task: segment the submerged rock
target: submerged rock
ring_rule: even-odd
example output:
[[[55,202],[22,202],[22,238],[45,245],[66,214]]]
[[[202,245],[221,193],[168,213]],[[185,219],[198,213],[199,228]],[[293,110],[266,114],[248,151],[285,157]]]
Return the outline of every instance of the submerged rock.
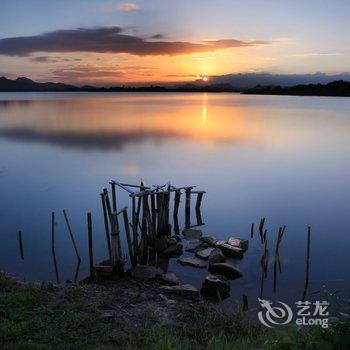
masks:
[[[229,245],[240,248],[241,249],[244,251],[246,251],[248,249],[249,241],[246,239],[235,237],[230,237],[227,242]]]
[[[182,244],[178,243],[171,245],[166,248],[163,252],[163,254],[170,256],[171,255],[178,255],[182,254],[182,248],[183,248]]]
[[[201,230],[193,229],[184,229],[182,232],[183,236],[187,239],[200,239],[198,238],[202,237],[202,232]]]
[[[186,299],[190,299],[194,300],[199,299],[200,295],[198,289],[193,286],[189,284],[182,284],[184,285],[170,286],[164,286],[160,287],[163,292],[171,294],[178,295]]]
[[[163,271],[159,268],[152,266],[142,265],[141,265],[134,267],[131,271],[132,278],[133,277],[139,279],[144,279],[146,280],[153,279],[159,276],[163,275]]]
[[[208,258],[209,265],[216,263],[223,262],[227,259],[226,258],[222,252],[219,248],[214,248],[216,249],[212,250],[209,256],[209,260]]]
[[[201,236],[201,241],[202,241],[209,245],[210,246],[214,247],[218,241],[215,237],[209,236],[203,236],[202,238]]]
[[[185,258],[186,257],[182,257],[177,260],[181,265],[185,266],[189,266],[199,268],[204,268],[206,267],[206,263],[203,261],[197,258],[193,257],[189,257]]]
[[[164,284],[174,286],[172,285],[177,285],[179,284],[179,280],[177,276],[173,273],[166,273],[161,276],[161,282]]]
[[[211,252],[216,248],[210,247],[203,250],[200,250],[196,252],[195,256],[199,258],[204,260],[208,260],[209,257]]]
[[[210,273],[205,279],[203,283],[201,291],[202,293],[217,296],[228,296],[230,293],[230,286],[229,282],[225,277],[212,275]]]
[[[243,256],[244,251],[241,248],[235,247],[225,242],[221,241],[219,241],[216,245],[216,247],[220,249],[224,255],[236,258],[242,258]]]
[[[226,262],[221,262],[223,263],[217,263],[210,265],[209,266],[209,271],[213,273],[215,273],[226,276],[232,279],[242,277],[242,274],[240,270],[234,266]]]

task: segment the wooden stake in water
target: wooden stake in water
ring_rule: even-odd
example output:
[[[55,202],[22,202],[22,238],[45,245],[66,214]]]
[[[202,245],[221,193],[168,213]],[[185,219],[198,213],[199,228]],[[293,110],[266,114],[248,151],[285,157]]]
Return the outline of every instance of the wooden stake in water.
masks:
[[[112,194],[112,201],[113,211],[116,212],[117,212],[117,208],[116,193],[116,184],[113,182],[111,182]]]
[[[245,295],[243,295],[243,309],[244,311],[248,310],[248,297]]]
[[[192,188],[191,187],[185,189],[185,226],[186,228],[190,228],[190,217],[191,199],[191,192]]]
[[[19,230],[18,235],[19,246],[21,259],[24,260],[23,244],[22,237],[22,231],[20,231]]]
[[[251,226],[251,238],[253,238],[254,232],[254,223],[252,223]]]
[[[52,252],[54,255],[55,251],[55,214],[56,213],[52,212],[51,219],[51,244]]]
[[[108,219],[108,215],[106,205],[105,196],[104,198],[104,193],[102,193],[100,194],[102,203],[104,222],[105,232],[107,244],[108,250],[108,255],[111,262],[111,246],[109,228]]]
[[[92,228],[92,214],[89,212],[87,215],[87,219],[88,237],[89,255],[89,259],[90,275],[90,279],[93,279],[94,275],[94,268],[93,249]]]
[[[307,290],[309,282],[310,262],[310,255],[311,237],[311,228],[312,227],[308,226],[307,246],[306,265],[306,272],[304,289],[302,301],[305,301]]]
[[[132,266],[135,266],[135,264],[133,252],[131,239],[130,234],[129,222],[127,210],[126,208],[123,212],[123,216],[124,222],[125,230],[128,246],[130,259]]]
[[[69,220],[68,216],[65,210],[63,210],[63,213],[67,226],[70,236],[75,252],[78,260],[81,261],[81,259],[76,243],[74,236]]]

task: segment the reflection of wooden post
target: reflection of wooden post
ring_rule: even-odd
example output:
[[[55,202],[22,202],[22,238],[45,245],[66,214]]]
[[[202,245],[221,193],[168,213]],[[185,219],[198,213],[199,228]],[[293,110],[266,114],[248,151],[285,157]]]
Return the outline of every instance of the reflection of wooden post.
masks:
[[[66,223],[70,236],[75,252],[77,257],[80,262],[81,260],[81,258],[79,253],[78,250],[74,236],[69,220],[68,216],[65,210],[63,210],[63,213]]]
[[[107,243],[108,251],[108,255],[111,262],[111,246],[110,237],[108,220],[108,216],[107,212],[106,203],[104,195],[104,193],[100,193],[101,197],[103,212],[104,222],[106,239]]]
[[[88,236],[89,256],[90,277],[90,279],[93,279],[94,273],[93,251],[92,230],[92,215],[90,212],[87,214],[87,218]]]
[[[123,215],[125,230],[128,246],[130,259],[132,266],[135,266],[134,258],[133,253],[132,244],[131,240],[130,233],[129,223],[127,210],[126,209],[123,211]]]
[[[23,244],[22,239],[22,231],[19,231],[18,234],[19,246],[21,259],[24,260]]]

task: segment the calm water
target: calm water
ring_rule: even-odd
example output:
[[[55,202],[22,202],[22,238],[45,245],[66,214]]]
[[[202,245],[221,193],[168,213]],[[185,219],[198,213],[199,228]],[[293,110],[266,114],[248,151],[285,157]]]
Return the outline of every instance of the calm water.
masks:
[[[56,280],[51,253],[50,212],[57,212],[57,239],[56,252],[61,281],[74,278],[76,261],[62,215],[62,208],[68,211],[83,260],[78,277],[87,275],[87,249],[86,212],[93,212],[96,261],[106,258],[106,248],[100,204],[99,192],[112,179],[133,183],[139,182],[141,177],[149,184],[159,184],[171,180],[174,185],[180,186],[193,184],[207,191],[203,201],[202,215],[204,223],[203,232],[225,239],[230,235],[250,237],[250,224],[266,216],[270,250],[270,261],[268,277],[264,282],[263,296],[284,300],[299,300],[302,294],[305,274],[306,234],[308,224],[312,227],[310,292],[318,291],[324,284],[328,291],[340,291],[341,295],[346,295],[350,281],[350,188],[349,184],[350,172],[350,98],[318,97],[245,96],[233,94],[172,94],[12,93],[0,93],[0,268],[27,280]],[[260,262],[262,247],[256,234],[244,259],[238,264],[245,277],[231,282],[231,298],[223,304],[230,306],[235,299],[240,301],[243,293],[253,300],[260,294]],[[280,249],[282,273],[278,275],[277,294],[273,293],[273,252],[278,227],[285,224],[287,228]],[[182,281],[200,286],[207,271],[179,267],[175,259],[169,263],[169,271],[175,271]],[[21,229],[23,233],[25,261],[19,258],[17,232]],[[119,206],[128,205],[127,196],[121,192]]]

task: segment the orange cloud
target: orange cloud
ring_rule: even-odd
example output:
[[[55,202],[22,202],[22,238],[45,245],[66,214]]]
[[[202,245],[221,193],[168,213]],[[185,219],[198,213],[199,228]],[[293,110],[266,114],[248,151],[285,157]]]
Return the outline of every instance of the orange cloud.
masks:
[[[119,9],[122,11],[128,12],[130,11],[134,11],[139,9],[139,6],[137,4],[128,2],[124,2],[126,3],[122,3],[119,5]]]

